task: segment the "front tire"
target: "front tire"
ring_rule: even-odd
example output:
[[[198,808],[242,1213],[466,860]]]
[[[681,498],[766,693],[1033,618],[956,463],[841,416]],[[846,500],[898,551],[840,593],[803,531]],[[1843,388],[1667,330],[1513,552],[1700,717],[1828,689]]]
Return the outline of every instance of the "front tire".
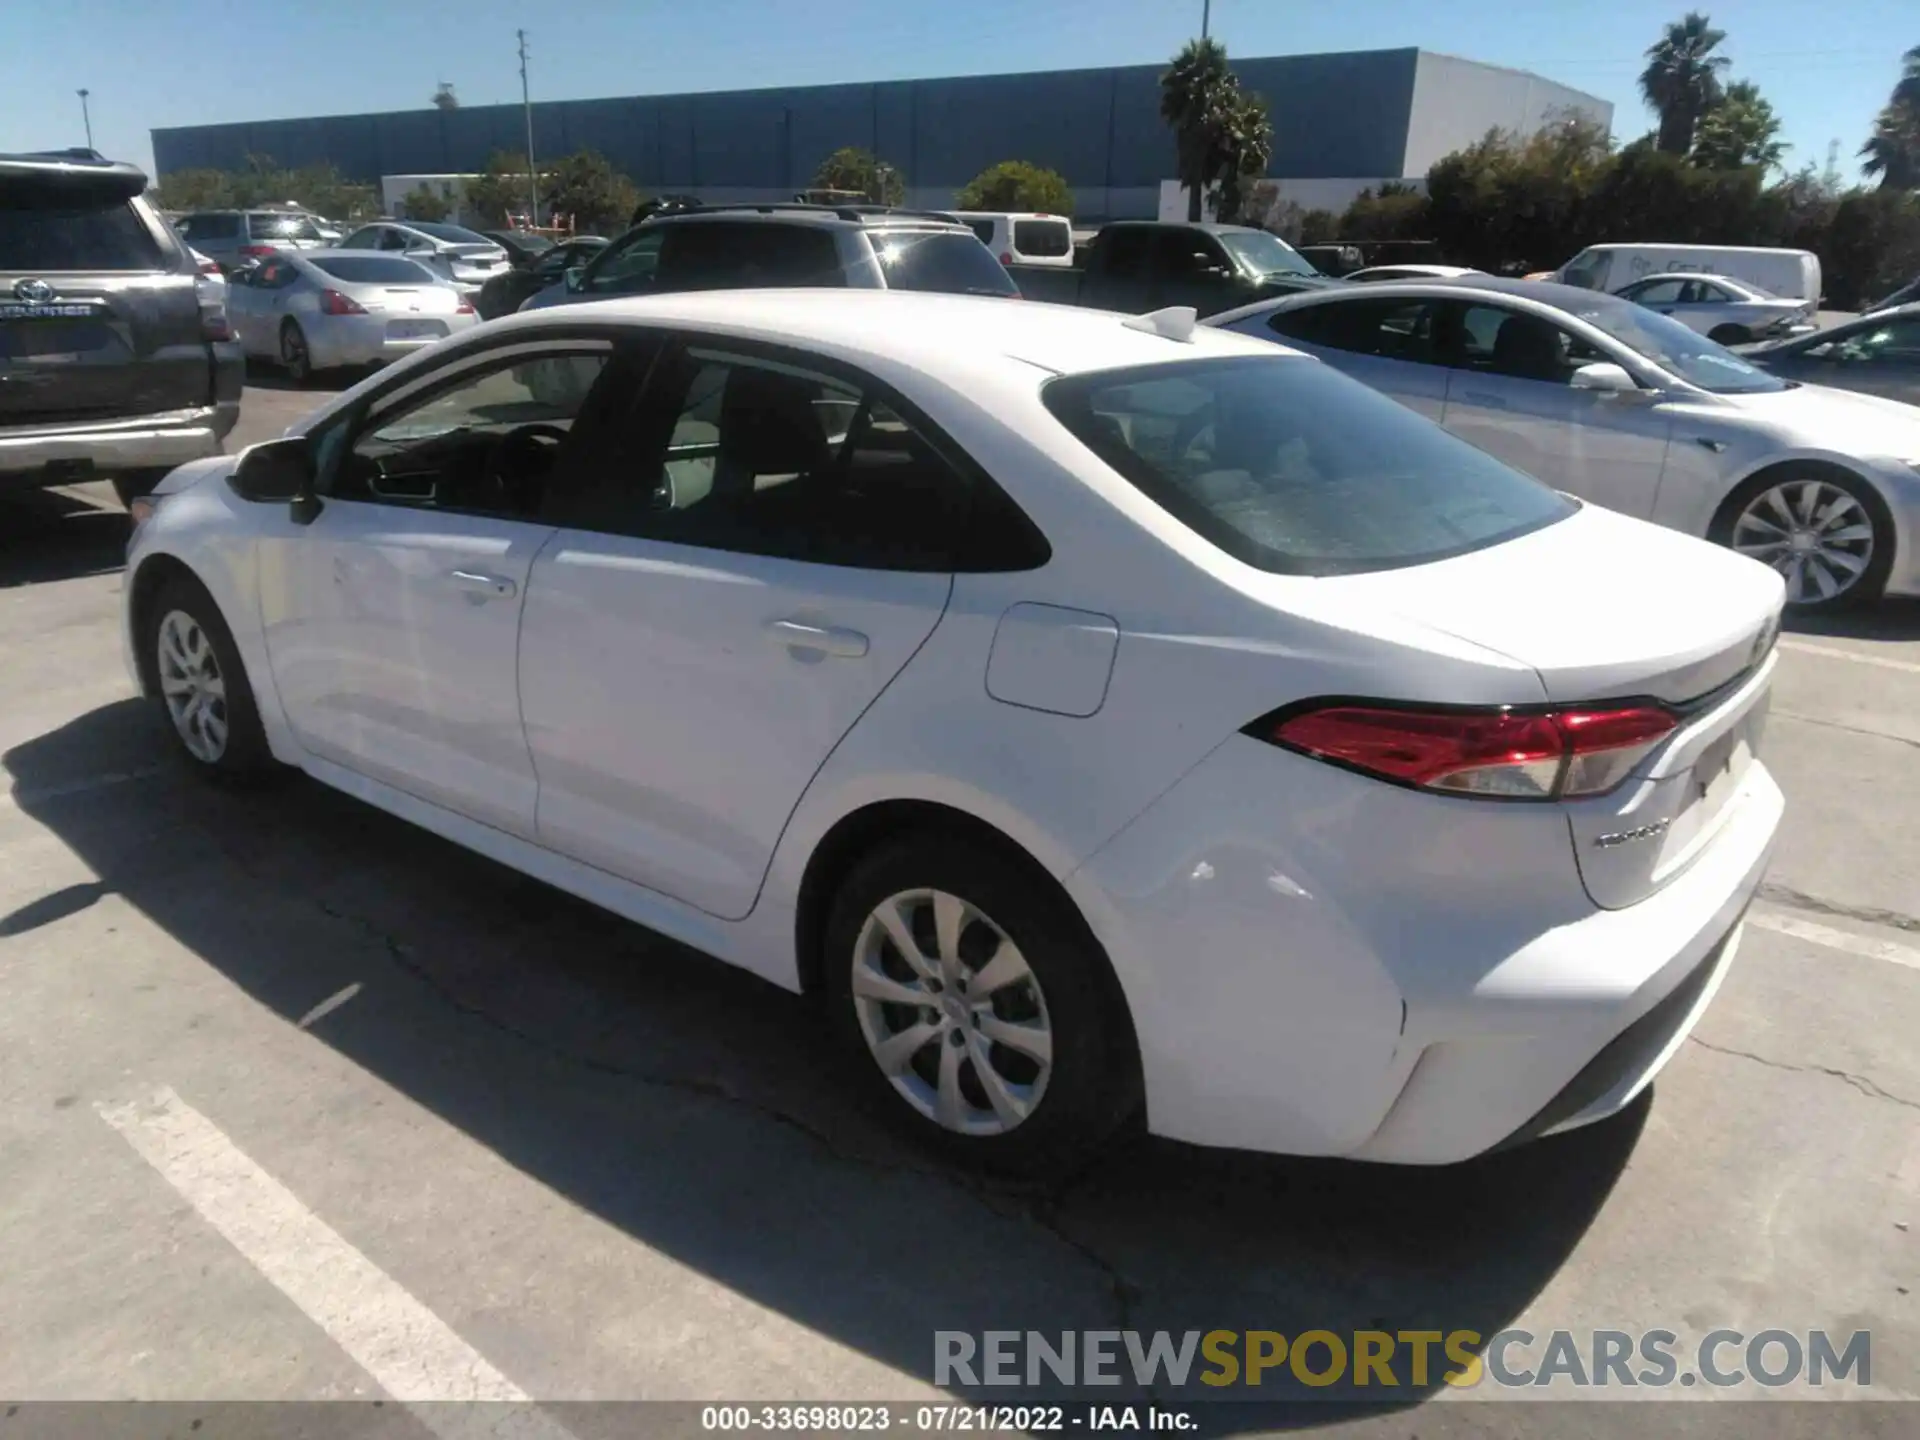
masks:
[[[1792,469],[1759,475],[1731,495],[1716,519],[1710,538],[1776,569],[1786,582],[1788,608],[1799,613],[1833,612],[1875,600],[1885,586],[1894,558],[1893,522],[1878,494],[1860,478],[1838,469]]]
[[[1107,961],[1063,896],[1004,853],[963,836],[924,831],[889,842],[860,862],[840,887],[824,933],[826,990],[832,1026],[857,1078],[898,1126],[962,1164],[1036,1179],[1069,1171],[1094,1153],[1139,1107],[1138,1067]]]
[[[309,383],[313,376],[313,367],[307,339],[296,320],[288,319],[282,325],[280,335],[280,362],[290,380],[298,387]]]
[[[217,781],[250,778],[272,771],[273,762],[246,673],[233,638],[210,594],[195,581],[179,578],[167,581],[148,609],[142,642],[155,698],[182,755],[195,773]]]

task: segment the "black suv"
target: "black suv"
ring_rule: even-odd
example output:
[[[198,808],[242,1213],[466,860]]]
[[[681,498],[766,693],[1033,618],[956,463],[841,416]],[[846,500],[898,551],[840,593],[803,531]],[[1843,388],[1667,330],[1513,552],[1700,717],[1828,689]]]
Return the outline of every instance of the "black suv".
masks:
[[[110,477],[123,501],[147,492],[169,469],[217,453],[238,419],[244,372],[243,351],[232,339],[222,302],[201,296],[195,260],[143,197],[146,175],[87,150],[0,156],[0,488]]]
[[[971,229],[945,213],[873,206],[826,206],[782,203],[703,206],[651,217],[613,242],[586,266],[566,271],[564,282],[533,296],[523,309],[619,296],[719,288],[822,287],[912,290],[1019,297],[1018,286]]]

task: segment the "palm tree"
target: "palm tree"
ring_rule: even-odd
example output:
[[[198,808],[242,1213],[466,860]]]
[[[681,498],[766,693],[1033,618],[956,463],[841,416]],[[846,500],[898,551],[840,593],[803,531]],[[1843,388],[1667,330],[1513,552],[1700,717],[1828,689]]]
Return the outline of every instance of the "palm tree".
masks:
[[[1691,152],[1697,123],[1722,97],[1720,74],[1730,63],[1727,57],[1710,54],[1725,38],[1725,32],[1712,27],[1708,15],[1690,11],[1682,20],[1668,24],[1663,38],[1645,52],[1649,63],[1638,80],[1643,98],[1659,117],[1657,149],[1680,156]]]
[[[1744,80],[1728,83],[1723,98],[1699,121],[1690,158],[1695,165],[1709,169],[1737,169],[1753,165],[1768,171],[1779,164],[1787,146],[1777,138],[1781,125],[1772,107],[1753,82]]]
[[[1874,132],[1857,153],[1863,158],[1862,171],[1869,176],[1879,175],[1882,189],[1902,191],[1920,187],[1920,45],[1903,55],[1903,72],[1886,105],[1876,119]]]
[[[1239,91],[1237,86],[1224,98],[1219,116],[1215,146],[1220,184],[1219,219],[1237,223],[1254,184],[1266,174],[1272,158],[1274,135],[1268,106],[1260,96]]]
[[[1223,45],[1211,38],[1188,41],[1162,76],[1160,114],[1175,133],[1179,177],[1188,190],[1189,221],[1201,219],[1203,192],[1218,173],[1215,151],[1217,119],[1236,86]]]

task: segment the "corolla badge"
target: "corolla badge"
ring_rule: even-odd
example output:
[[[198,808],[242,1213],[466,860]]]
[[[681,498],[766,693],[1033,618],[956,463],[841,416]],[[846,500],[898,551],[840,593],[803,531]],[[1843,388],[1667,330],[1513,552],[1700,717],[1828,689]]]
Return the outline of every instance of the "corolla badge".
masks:
[[[52,299],[55,293],[53,286],[43,279],[27,278],[16,282],[13,287],[14,294],[21,300],[31,303],[42,303]]]
[[[1666,832],[1671,823],[1669,819],[1662,819],[1630,830],[1601,834],[1595,838],[1594,844],[1601,848],[1613,848],[1637,841],[1654,838]]]

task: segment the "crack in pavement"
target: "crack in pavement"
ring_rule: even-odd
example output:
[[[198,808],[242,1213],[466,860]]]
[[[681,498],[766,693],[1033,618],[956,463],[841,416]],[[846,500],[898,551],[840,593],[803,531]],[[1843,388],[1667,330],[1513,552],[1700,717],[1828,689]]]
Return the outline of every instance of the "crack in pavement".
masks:
[[[1827,900],[1768,880],[1760,886],[1757,898],[1770,903],[1811,913],[1854,920],[1858,922],[1911,933],[1920,933],[1920,920],[1902,913],[1877,907],[1855,906]]]
[[[1861,1094],[1920,1111],[1920,1102],[1889,1092],[1872,1080],[1856,1073],[1829,1066],[1796,1064],[1772,1059],[1752,1052],[1713,1043],[1691,1034],[1688,1042],[1715,1053],[1748,1060],[1766,1067],[1788,1072],[1818,1074],[1842,1080]]]
[[[1775,707],[1771,712],[1773,716],[1869,738],[1877,738],[1920,749],[1920,740],[1908,737],[1795,712]]]

